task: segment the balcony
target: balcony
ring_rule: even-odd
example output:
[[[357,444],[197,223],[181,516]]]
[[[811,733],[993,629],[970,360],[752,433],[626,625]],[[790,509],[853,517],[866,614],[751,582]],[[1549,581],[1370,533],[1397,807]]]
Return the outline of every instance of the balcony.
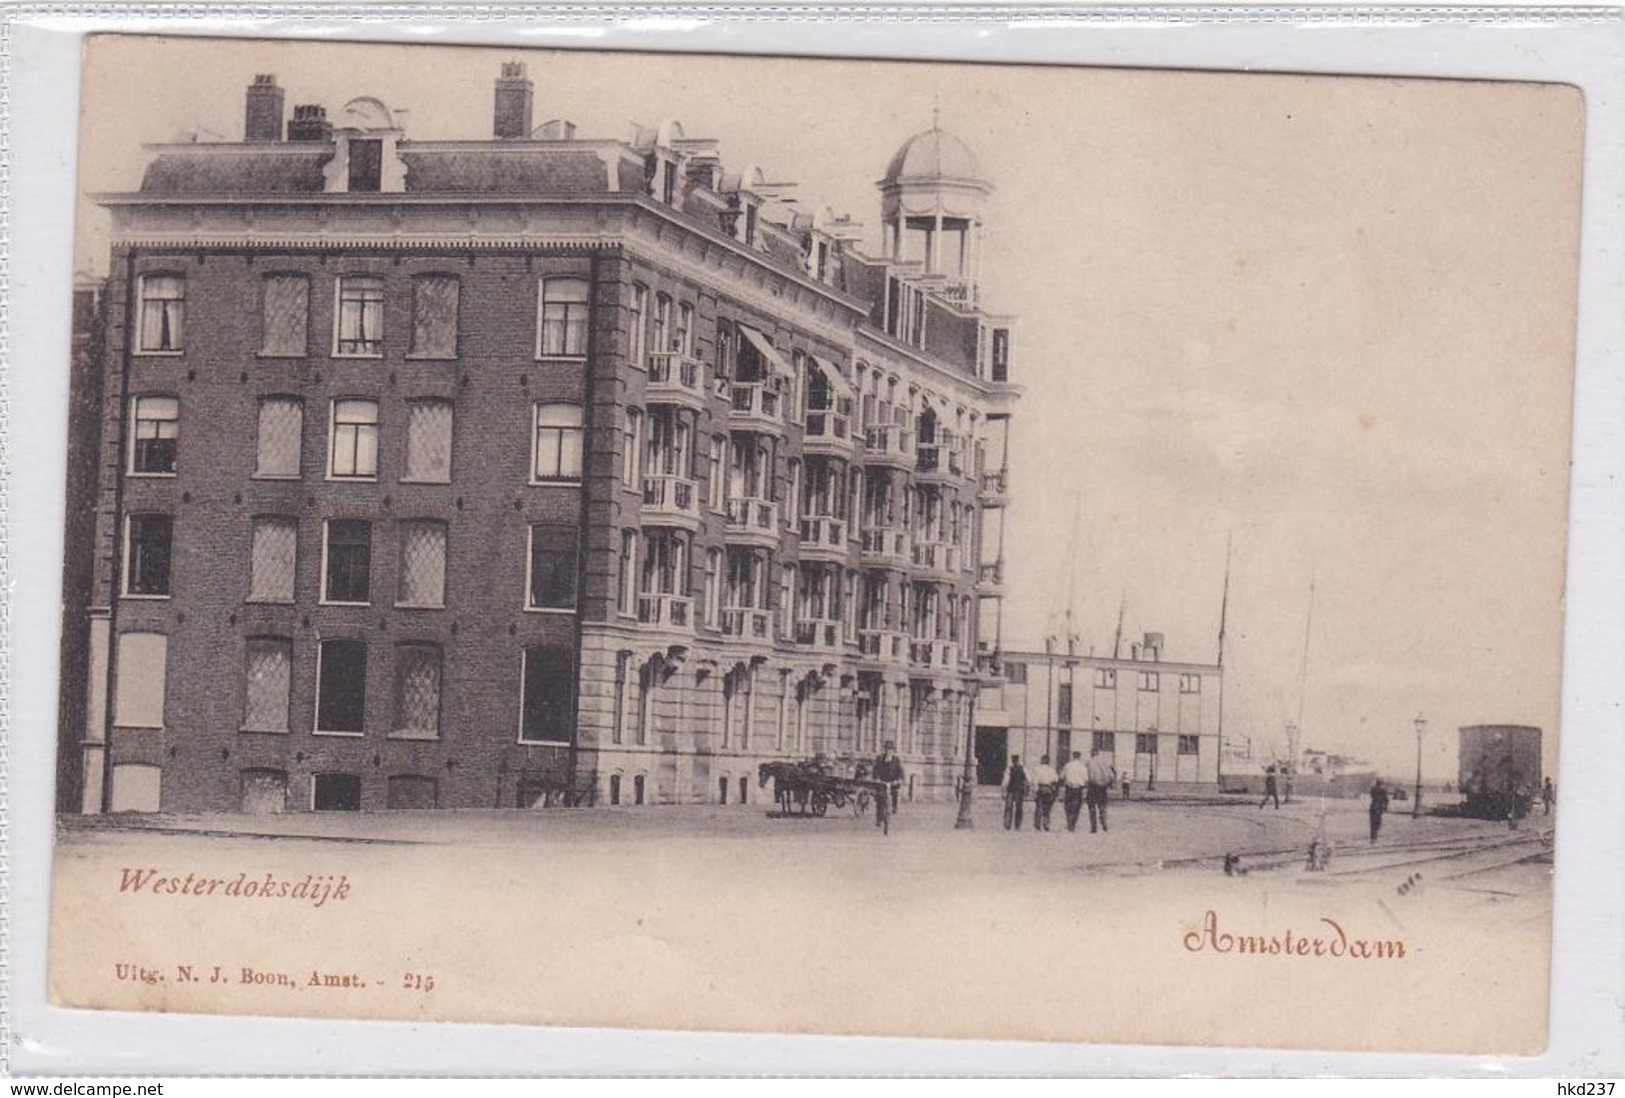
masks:
[[[861,538],[861,559],[863,564],[902,569],[906,568],[912,564],[909,535],[907,529],[872,526],[863,528]]]
[[[928,481],[942,481],[967,477],[963,448],[949,441],[930,443],[921,443],[916,446],[917,461],[915,467],[916,479]]]
[[[819,410],[810,410],[807,414],[803,441],[804,451],[816,453],[832,453],[838,456],[850,456],[856,446],[849,415],[832,410]]]
[[[979,489],[979,500],[983,506],[990,508],[1009,506],[1008,483],[1008,469],[1001,469],[995,472],[985,472],[981,475]]]
[[[957,668],[959,661],[958,645],[953,642],[939,639],[933,640],[911,639],[909,646],[909,662],[912,667],[940,671],[952,671]]]
[[[784,405],[780,394],[765,383],[735,383],[730,385],[730,425],[736,428],[781,433],[784,427]]]
[[[646,391],[646,401],[672,403],[700,410],[705,408],[707,400],[704,363],[677,352],[656,352],[649,355]]]
[[[802,517],[800,524],[800,549],[803,557],[812,556],[828,557],[832,555],[844,557],[847,552],[847,524],[844,519],[825,516]]]
[[[797,645],[820,651],[839,651],[843,649],[842,632],[842,624],[839,620],[813,619],[811,620],[798,620],[795,625],[795,639]]]
[[[701,522],[698,481],[671,474],[654,474],[643,477],[643,517],[646,522],[673,524],[697,531]]]
[[[991,678],[1001,678],[1003,673],[1002,660],[1002,654],[995,651],[979,651],[975,658],[975,668],[979,676]]]
[[[868,426],[864,432],[864,463],[872,465],[886,465],[906,469],[912,468],[915,462],[915,450],[911,432],[897,425]]]
[[[961,569],[960,548],[952,543],[928,541],[916,541],[912,547],[912,564],[918,569],[934,576],[949,580],[957,580]]]
[[[860,651],[864,660],[894,667],[907,667],[910,655],[910,640],[905,632],[881,629],[860,629],[859,634]]]
[[[664,594],[639,595],[637,602],[638,619],[641,624],[668,630],[687,632],[693,629],[692,608],[692,599],[687,596]]]
[[[988,595],[1002,595],[1004,586],[1004,569],[1002,560],[991,563],[983,563],[979,565],[977,576],[977,586],[979,594]]]
[[[721,629],[726,636],[750,642],[770,645],[773,641],[772,616],[770,611],[761,609],[740,607],[724,607],[721,612]]]
[[[737,498],[726,501],[727,517],[726,536],[728,540],[760,545],[769,548],[775,547],[780,543],[779,514],[779,503],[771,501],[753,498]]]

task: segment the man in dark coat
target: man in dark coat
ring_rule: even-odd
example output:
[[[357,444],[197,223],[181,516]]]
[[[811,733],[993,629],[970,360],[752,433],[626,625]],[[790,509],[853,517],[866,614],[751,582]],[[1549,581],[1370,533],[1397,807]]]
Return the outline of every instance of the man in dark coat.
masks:
[[[876,758],[873,768],[874,779],[886,783],[890,791],[890,805],[893,812],[897,810],[899,795],[899,790],[904,778],[903,766],[895,751],[895,741],[886,741],[882,754]]]
[[[1004,785],[1004,826],[1006,830],[1020,830],[1022,825],[1025,799],[1028,786],[1028,778],[1018,755],[1012,755]]]
[[[1374,781],[1370,791],[1369,817],[1370,831],[1370,843],[1374,844],[1378,838],[1384,813],[1388,810],[1389,794],[1384,782],[1379,778]]]
[[[1275,808],[1279,811],[1280,805],[1276,772],[1274,765],[1267,768],[1265,776],[1264,795],[1260,803],[1261,810],[1273,799]]]

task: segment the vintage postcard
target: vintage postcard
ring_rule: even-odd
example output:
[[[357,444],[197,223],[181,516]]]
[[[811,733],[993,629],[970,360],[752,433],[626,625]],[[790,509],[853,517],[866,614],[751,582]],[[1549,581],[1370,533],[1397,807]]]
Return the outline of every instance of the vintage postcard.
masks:
[[[59,1007],[339,1018],[1514,1055],[1545,1048],[1551,925],[1583,99],[1566,85],[97,35],[85,45],[69,463],[50,996]]]

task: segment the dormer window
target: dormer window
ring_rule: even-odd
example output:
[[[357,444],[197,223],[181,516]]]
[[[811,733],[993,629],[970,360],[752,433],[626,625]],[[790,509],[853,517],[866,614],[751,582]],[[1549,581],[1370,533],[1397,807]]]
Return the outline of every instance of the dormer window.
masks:
[[[758,208],[756,204],[747,202],[744,208],[745,215],[744,220],[744,242],[751,247],[757,243],[758,219]]]
[[[660,181],[662,200],[668,205],[675,205],[677,194],[677,172],[676,165],[671,161],[662,159],[660,167]]]
[[[381,189],[383,141],[375,138],[351,138],[349,142],[348,190],[353,193],[363,192],[378,193]]]

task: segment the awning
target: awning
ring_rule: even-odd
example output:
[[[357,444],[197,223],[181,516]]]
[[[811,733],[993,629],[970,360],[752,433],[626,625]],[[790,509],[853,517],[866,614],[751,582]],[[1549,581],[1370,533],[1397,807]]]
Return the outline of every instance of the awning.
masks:
[[[832,384],[840,387],[849,396],[856,397],[856,390],[853,381],[845,376],[833,362],[823,357],[814,355],[812,359],[830,380]]]
[[[765,361],[785,378],[793,379],[793,371],[767,339],[758,330],[740,323],[737,327],[746,340]]]

